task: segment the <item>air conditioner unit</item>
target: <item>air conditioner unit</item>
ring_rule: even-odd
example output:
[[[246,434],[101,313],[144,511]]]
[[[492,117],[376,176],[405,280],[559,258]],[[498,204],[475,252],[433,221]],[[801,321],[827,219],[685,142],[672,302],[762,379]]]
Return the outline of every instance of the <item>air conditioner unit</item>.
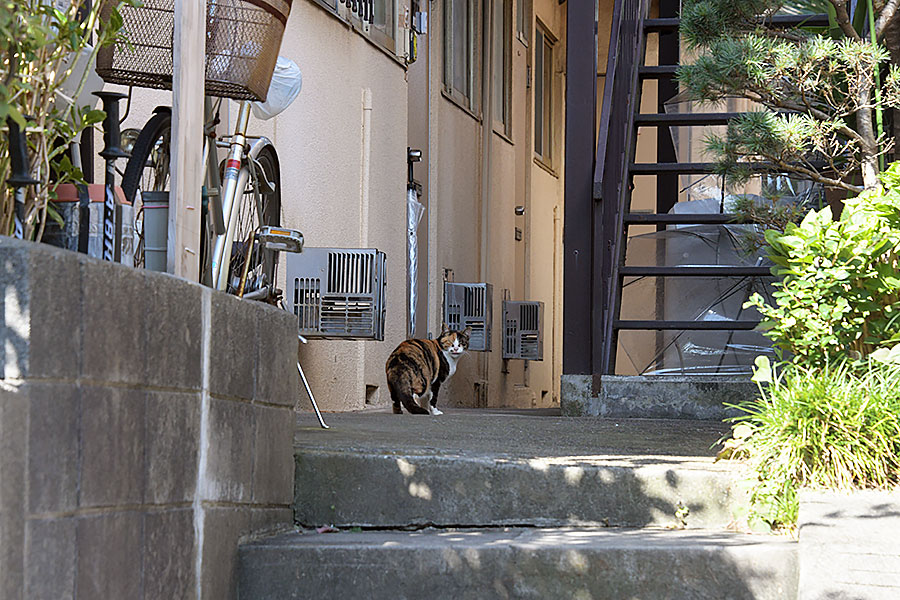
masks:
[[[543,302],[537,301],[512,301],[504,300],[503,305],[503,359],[509,359],[542,360],[543,342]]]
[[[444,282],[444,293],[443,320],[451,330],[464,330],[467,326],[472,328],[469,340],[469,350],[476,351],[491,351],[492,301],[492,285],[487,283],[466,283]]]
[[[298,319],[300,335],[313,339],[384,340],[385,311],[386,255],[376,249],[316,248],[305,247],[301,253],[287,254],[287,288],[285,296],[291,310]]]

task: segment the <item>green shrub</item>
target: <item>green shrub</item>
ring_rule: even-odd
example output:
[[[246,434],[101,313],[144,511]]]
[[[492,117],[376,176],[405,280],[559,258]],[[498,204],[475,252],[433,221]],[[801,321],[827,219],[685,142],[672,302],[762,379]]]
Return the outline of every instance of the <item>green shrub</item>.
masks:
[[[900,482],[900,365],[888,362],[867,361],[863,367],[850,368],[847,363],[815,369],[788,365],[778,376],[773,376],[766,358],[757,359],[756,382],[769,384],[760,388],[762,398],[734,406],[746,413],[734,419],[734,439],[728,442],[737,455],[746,458],[753,472],[753,486],[751,490],[751,521],[762,521],[774,528],[790,527],[797,521],[797,490],[803,486],[843,489],[893,486]]]
[[[881,345],[893,345],[900,340],[900,272],[897,267],[900,256],[900,163],[894,163],[882,178],[887,187],[863,194],[847,201],[839,220],[835,221],[830,208],[810,212],[799,225],[788,223],[784,232],[772,230],[766,232],[770,258],[774,262],[773,273],[780,278],[773,294],[776,306],[769,306],[759,294],[754,294],[744,307],[757,306],[764,318],[762,326],[778,350],[790,352],[795,363],[809,367],[818,367],[864,357]]]

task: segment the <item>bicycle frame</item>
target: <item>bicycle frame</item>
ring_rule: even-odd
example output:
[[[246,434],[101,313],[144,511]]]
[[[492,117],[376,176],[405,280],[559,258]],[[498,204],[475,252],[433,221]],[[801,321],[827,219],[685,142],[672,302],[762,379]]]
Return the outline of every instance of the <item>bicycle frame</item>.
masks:
[[[252,164],[264,147],[272,143],[265,137],[248,137],[246,133],[248,128],[251,102],[241,101],[235,129],[228,145],[229,151],[226,159],[224,175],[220,186],[221,194],[218,205],[212,210],[221,210],[224,232],[218,231],[212,258],[212,287],[218,290],[226,290],[234,234],[237,226],[238,212],[237,201],[243,195],[250,178]],[[208,169],[218,171],[218,165],[216,160],[209,161],[216,156],[214,141],[208,135],[204,152],[208,162]],[[213,218],[218,218],[216,213]]]

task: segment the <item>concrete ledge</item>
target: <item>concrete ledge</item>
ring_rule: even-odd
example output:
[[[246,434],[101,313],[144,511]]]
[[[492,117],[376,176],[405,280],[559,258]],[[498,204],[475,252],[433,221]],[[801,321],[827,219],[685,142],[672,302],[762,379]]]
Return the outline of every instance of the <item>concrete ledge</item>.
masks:
[[[612,418],[667,418],[721,420],[741,413],[724,405],[755,399],[758,393],[757,386],[746,377],[683,376],[679,377],[633,376],[602,376],[599,393],[593,394],[585,375],[563,375],[561,406],[566,416],[596,416]]]
[[[295,520],[307,526],[322,525],[396,527],[434,525],[455,527],[532,525],[537,526],[597,525],[630,526],[677,526],[676,512],[681,504],[689,508],[688,527],[725,527],[746,503],[737,475],[727,466],[657,457],[573,457],[569,460],[547,459],[480,458],[451,456],[396,456],[350,452],[301,450],[296,453]]]
[[[796,543],[784,539],[723,533],[603,529],[509,530],[479,530],[428,530],[414,533],[376,532],[317,534],[290,534],[243,546],[240,551],[240,597],[258,600],[367,598],[371,600],[436,599],[473,600],[520,598],[566,598],[602,600],[682,598],[718,600],[791,600],[796,598]]]
[[[231,297],[168,275],[132,269],[44,245],[0,237],[0,376],[0,599],[29,598],[227,599],[233,597],[238,540],[289,526],[293,486],[292,439],[295,399],[299,392],[296,371],[296,321],[285,311]]]
[[[900,597],[900,491],[861,490],[846,494],[835,492],[805,490],[800,493],[799,532],[799,564],[800,600],[817,600],[826,598],[864,600],[893,600]]]

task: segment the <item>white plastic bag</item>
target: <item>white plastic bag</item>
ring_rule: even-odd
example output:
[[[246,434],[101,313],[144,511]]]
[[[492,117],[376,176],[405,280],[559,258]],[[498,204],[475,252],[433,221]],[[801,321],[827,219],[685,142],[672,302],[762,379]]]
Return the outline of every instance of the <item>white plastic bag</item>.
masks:
[[[302,84],[302,75],[298,66],[289,59],[279,55],[265,102],[252,102],[252,112],[255,117],[262,120],[270,119],[285,110],[294,100],[301,90]]]

